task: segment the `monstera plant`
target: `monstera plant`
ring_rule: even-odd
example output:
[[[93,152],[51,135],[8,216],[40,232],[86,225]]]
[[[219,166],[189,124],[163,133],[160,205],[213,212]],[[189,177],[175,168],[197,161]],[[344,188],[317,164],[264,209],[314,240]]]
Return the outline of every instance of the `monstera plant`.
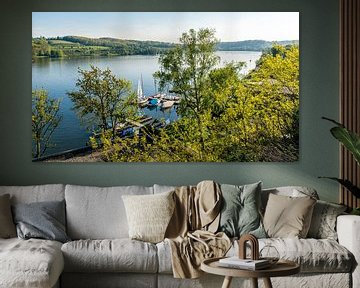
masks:
[[[336,126],[330,129],[331,134],[339,141],[343,144],[346,149],[350,151],[359,166],[360,164],[360,136],[354,132],[349,130],[342,124],[331,119],[325,117],[321,117],[324,119],[336,124]],[[355,185],[347,179],[342,179],[334,177],[319,177],[322,178],[327,178],[338,182],[353,194],[356,198],[360,198],[360,188]],[[360,215],[360,207],[353,209],[352,214]]]

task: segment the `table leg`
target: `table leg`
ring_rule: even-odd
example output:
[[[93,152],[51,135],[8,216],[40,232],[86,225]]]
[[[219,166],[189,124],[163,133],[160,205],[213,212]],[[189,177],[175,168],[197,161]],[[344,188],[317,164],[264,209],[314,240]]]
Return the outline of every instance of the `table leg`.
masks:
[[[265,286],[265,288],[273,288],[270,278],[266,277],[267,278],[263,278]]]
[[[252,283],[252,287],[254,288],[258,288],[258,279],[256,278],[251,278]]]
[[[232,277],[230,276],[225,276],[222,286],[222,288],[229,288],[232,280]]]

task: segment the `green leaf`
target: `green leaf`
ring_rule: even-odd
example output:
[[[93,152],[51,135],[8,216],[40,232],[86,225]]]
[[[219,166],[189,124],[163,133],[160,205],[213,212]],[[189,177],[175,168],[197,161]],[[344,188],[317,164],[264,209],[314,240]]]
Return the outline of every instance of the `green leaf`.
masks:
[[[351,181],[344,179],[342,179],[334,177],[318,177],[320,178],[324,178],[336,181],[339,183],[351,192],[356,198],[360,198],[360,188],[354,185]]]
[[[351,131],[350,131],[344,127],[341,127],[337,126],[339,127],[334,127],[330,130],[333,136],[341,142],[353,155],[356,161],[360,164],[360,136],[355,133]]]
[[[339,141],[351,152],[355,159],[358,163],[360,166],[360,136],[356,134],[356,133],[349,130],[343,125],[331,119],[324,117],[322,118],[329,121],[330,121],[337,125],[337,127],[334,127],[330,130],[333,136]]]

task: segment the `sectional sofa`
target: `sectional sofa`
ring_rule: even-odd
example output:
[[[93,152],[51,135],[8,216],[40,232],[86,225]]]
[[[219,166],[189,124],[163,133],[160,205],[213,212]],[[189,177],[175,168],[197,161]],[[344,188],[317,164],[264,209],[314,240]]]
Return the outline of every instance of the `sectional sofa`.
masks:
[[[127,220],[122,195],[149,195],[169,191],[175,187],[155,185],[151,187],[136,186],[98,187],[53,184],[49,185],[25,186],[0,186],[0,195],[11,194],[11,204],[66,200],[66,229],[71,241],[63,243],[55,241],[36,239],[23,240],[18,238],[0,239],[0,288],[21,287],[79,287],[127,287],[175,287],[221,287],[222,277],[207,274],[197,279],[174,279],[172,275],[171,250],[166,241],[155,244],[129,239]],[[302,272],[294,276],[276,278],[272,279],[274,287],[324,287],[331,288],[360,287],[360,270],[357,264],[360,260],[360,216],[342,215],[337,217],[337,228],[338,240],[328,239],[320,239],[272,238],[260,239],[260,248],[265,245],[275,246],[281,257],[299,262]],[[294,196],[294,186],[262,190],[262,202],[265,207],[269,193]],[[296,186],[296,190],[318,197],[314,190]],[[242,279],[234,279],[233,287],[241,287],[235,285],[250,285],[249,281]],[[236,240],[227,255],[236,255],[238,249]]]

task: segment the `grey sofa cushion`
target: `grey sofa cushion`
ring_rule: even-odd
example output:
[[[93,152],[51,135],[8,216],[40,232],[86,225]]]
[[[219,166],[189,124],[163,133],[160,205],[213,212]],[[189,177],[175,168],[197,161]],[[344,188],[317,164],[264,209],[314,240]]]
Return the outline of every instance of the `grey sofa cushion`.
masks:
[[[176,186],[172,186],[164,185],[155,184],[153,185],[154,193],[154,194],[163,193],[173,191],[176,189]]]
[[[13,207],[14,221],[16,225],[18,236],[23,239],[37,238],[65,242],[70,240],[66,233],[65,222],[66,222],[65,215],[65,202],[64,201],[55,201],[37,202],[25,204],[15,204]]]
[[[67,230],[68,234],[71,239],[105,239],[128,238],[128,227],[125,209],[122,199],[122,195],[134,195],[153,194],[153,187],[133,186],[103,187],[105,188],[89,186],[66,185],[65,191],[67,222]]]
[[[107,239],[103,240],[81,240],[68,242],[61,247],[65,261],[65,272],[120,272],[143,273],[156,273],[158,267],[156,245],[149,243],[135,240],[125,239],[114,239],[112,240]]]
[[[36,239],[24,240],[16,238],[10,239],[0,239],[0,287],[11,287],[15,288],[32,287],[53,287],[57,281],[60,275],[63,270],[64,264],[63,256],[61,252],[61,243],[54,241]]]
[[[64,200],[65,194],[65,185],[61,184],[46,184],[44,185],[20,186],[0,186],[0,195],[6,194],[10,195],[11,204],[22,203],[28,203],[46,201],[59,201]]]

